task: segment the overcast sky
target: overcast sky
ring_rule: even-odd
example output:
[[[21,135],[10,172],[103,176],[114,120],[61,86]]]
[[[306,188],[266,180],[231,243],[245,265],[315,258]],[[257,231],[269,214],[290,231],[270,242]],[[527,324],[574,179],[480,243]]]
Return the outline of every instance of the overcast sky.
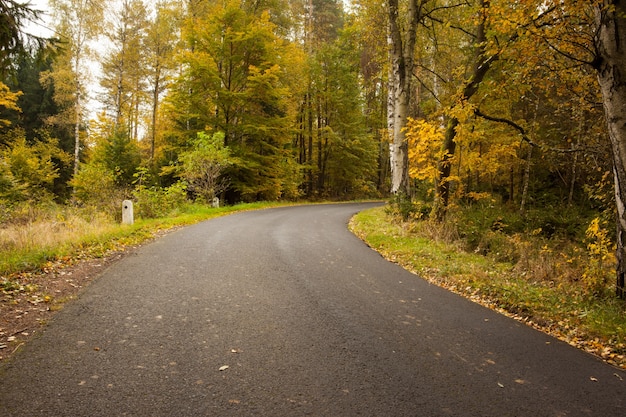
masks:
[[[44,11],[41,15],[41,20],[38,22],[32,22],[26,25],[26,32],[34,34],[39,36],[50,37],[53,33],[51,29],[54,25],[51,21],[50,11],[48,7],[48,3],[47,0],[29,0],[32,9],[37,10]]]

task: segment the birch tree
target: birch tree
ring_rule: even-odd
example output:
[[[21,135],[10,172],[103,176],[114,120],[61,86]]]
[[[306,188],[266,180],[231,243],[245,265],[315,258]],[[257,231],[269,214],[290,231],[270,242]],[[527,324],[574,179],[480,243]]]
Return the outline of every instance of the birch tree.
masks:
[[[626,152],[626,3],[618,0],[602,0],[595,5],[595,16],[597,28],[597,33],[595,39],[596,58],[594,62],[594,67],[597,71],[599,84],[601,89],[608,128],[609,136],[613,152],[615,195],[617,207],[617,295],[622,298],[626,298]]]
[[[387,115],[388,121],[390,156],[391,178],[391,194],[408,194],[408,154],[407,143],[404,132],[409,114],[409,106],[413,84],[412,73],[413,75],[417,26],[422,18],[423,8],[430,0],[409,0],[407,13],[400,13],[399,0],[388,0],[387,4],[388,20],[388,40],[390,65],[389,69],[388,102]],[[407,16],[405,21],[401,16]]]

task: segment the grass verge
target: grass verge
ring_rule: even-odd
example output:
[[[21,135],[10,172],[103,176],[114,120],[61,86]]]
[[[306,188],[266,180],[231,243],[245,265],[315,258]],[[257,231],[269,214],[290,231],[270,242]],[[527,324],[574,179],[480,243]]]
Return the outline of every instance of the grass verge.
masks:
[[[427,280],[532,326],[602,358],[610,364],[626,369],[626,303],[608,295],[591,297],[575,285],[557,284],[553,281],[529,279],[514,263],[499,261],[497,257],[464,251],[462,244],[433,239],[420,232],[420,228],[411,227],[398,221],[386,211],[384,206],[360,212],[352,220],[350,226],[353,232],[386,258]]]

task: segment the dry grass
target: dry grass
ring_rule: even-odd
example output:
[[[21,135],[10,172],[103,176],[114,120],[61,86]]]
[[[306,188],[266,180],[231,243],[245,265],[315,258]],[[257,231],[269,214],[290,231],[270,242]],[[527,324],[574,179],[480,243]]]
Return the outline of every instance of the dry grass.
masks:
[[[11,217],[0,224],[0,275],[6,277],[11,274],[24,270],[37,269],[41,263],[63,255],[70,248],[80,245],[87,240],[97,240],[99,236],[104,236],[119,228],[119,225],[106,215],[98,213],[90,209],[51,205],[43,207],[22,207],[12,213]]]
[[[95,216],[87,218],[79,214],[65,213],[56,219],[34,219],[24,223],[16,223],[5,225],[0,228],[0,252],[22,252],[61,246],[81,240],[84,236],[94,235],[111,230],[115,226],[113,222],[104,216]]]

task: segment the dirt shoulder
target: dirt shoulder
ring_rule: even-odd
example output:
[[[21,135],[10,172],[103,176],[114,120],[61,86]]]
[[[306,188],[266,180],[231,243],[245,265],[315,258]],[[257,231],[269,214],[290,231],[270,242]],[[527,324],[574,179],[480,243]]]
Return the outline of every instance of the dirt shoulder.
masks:
[[[25,272],[10,277],[3,285],[0,280],[0,363],[5,362],[23,346],[28,340],[41,331],[57,311],[61,310],[66,302],[76,298],[83,289],[110,265],[125,256],[130,250],[113,252],[102,258],[77,260],[62,260],[50,263],[40,272]]]

